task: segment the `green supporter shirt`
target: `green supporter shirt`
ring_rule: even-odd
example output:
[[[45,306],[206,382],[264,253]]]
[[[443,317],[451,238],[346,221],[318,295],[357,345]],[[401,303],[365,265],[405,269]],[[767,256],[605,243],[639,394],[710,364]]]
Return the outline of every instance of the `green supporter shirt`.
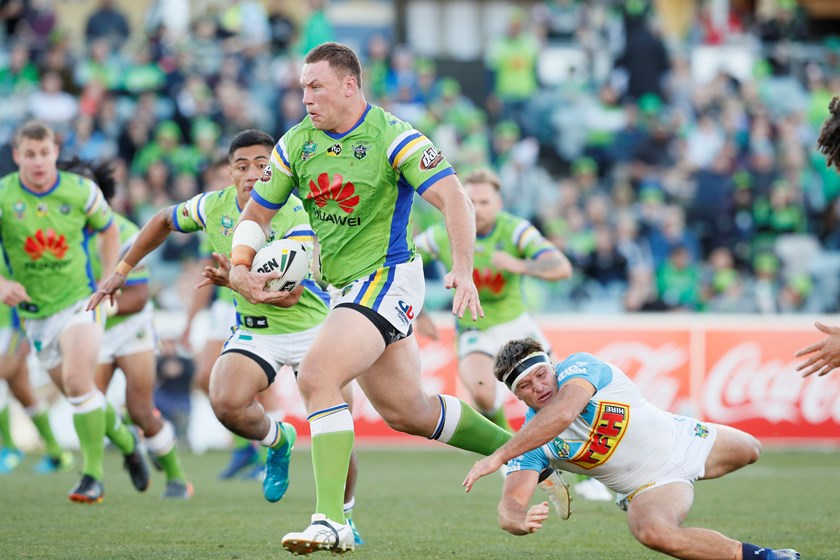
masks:
[[[521,275],[496,269],[491,263],[493,252],[498,250],[522,259],[536,259],[545,252],[558,250],[529,222],[505,212],[500,212],[492,232],[476,238],[473,276],[485,316],[475,321],[466,315],[458,321],[458,330],[483,330],[514,320],[526,312],[521,283]],[[444,224],[438,222],[417,236],[416,243],[420,252],[442,262],[450,270],[452,266],[451,248]]]
[[[120,255],[126,254],[139,233],[139,228],[127,218],[114,212],[114,220],[118,228],[120,247]],[[101,258],[97,250],[95,238],[91,237],[88,241],[89,246],[88,250],[91,257],[91,264],[94,276],[98,282],[102,280],[103,274]],[[149,283],[149,274],[148,269],[141,263],[128,274],[124,287]],[[118,325],[136,314],[128,314],[109,317],[106,322],[106,330]]]
[[[293,189],[297,187],[321,246],[321,269],[323,280],[339,289],[380,269],[411,261],[415,253],[411,229],[411,211],[415,191],[421,195],[432,185],[455,171],[426,136],[379,107],[368,105],[362,117],[349,131],[338,134],[315,129],[308,116],[280,139],[272,153],[269,179],[257,183],[251,197],[265,208],[276,209],[285,207]]]
[[[288,309],[266,304],[252,304],[235,292],[234,299],[237,311],[237,326],[259,330],[260,334],[286,334],[300,332],[313,328],[323,322],[328,310],[328,296],[310,277],[303,281],[304,290],[298,303]],[[230,256],[233,230],[241,211],[238,205],[235,186],[231,186],[222,190],[201,194],[174,207],[172,221],[181,232],[205,231],[214,252]],[[301,242],[311,251],[314,244],[314,234],[299,199],[292,195],[283,209],[272,218],[269,242],[275,238],[290,238]]]
[[[91,295],[96,287],[88,246],[88,237],[107,228],[113,220],[113,213],[95,182],[75,174],[61,171],[56,182],[46,193],[35,193],[21,183],[19,174],[15,172],[0,179],[0,241],[13,279],[23,285],[32,301],[20,304],[19,310],[23,318],[46,318]]]

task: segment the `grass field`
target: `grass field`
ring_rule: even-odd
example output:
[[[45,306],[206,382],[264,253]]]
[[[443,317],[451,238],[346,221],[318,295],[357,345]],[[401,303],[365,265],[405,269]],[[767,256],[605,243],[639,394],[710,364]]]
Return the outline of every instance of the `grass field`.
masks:
[[[292,558],[278,545],[283,533],[304,529],[315,503],[309,453],[303,449],[293,454],[291,487],[284,500],[274,505],[263,501],[258,482],[216,480],[228,454],[214,452],[201,456],[186,455],[183,460],[197,491],[192,501],[170,502],[162,501],[163,475],[155,472],[152,486],[144,496],[134,492],[121,468],[121,457],[111,450],[106,455],[106,502],[95,506],[72,504],[65,496],[78,477],[71,473],[40,477],[29,472],[38,457],[31,456],[11,475],[0,477],[0,559],[209,559],[230,560]],[[354,518],[367,543],[348,558],[363,559],[549,559],[634,560],[664,558],[636,544],[626,528],[624,514],[612,504],[574,500],[571,520],[550,519],[542,532],[517,538],[498,529],[495,512],[502,480],[498,475],[481,480],[469,496],[459,486],[475,457],[459,452],[362,450],[359,455],[361,476],[357,490],[358,503]],[[795,547],[809,560],[840,559],[840,452],[784,452],[770,449],[757,464],[719,480],[698,483],[697,501],[687,524],[716,528],[731,537],[773,547]],[[314,558],[332,557],[320,552]]]

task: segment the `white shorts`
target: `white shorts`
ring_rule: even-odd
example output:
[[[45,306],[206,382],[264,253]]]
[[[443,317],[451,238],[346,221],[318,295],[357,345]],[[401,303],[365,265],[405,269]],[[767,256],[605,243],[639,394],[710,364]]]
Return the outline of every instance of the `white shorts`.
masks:
[[[210,323],[208,331],[207,339],[215,341],[225,341],[230,338],[232,330],[236,323],[236,309],[233,303],[226,301],[217,299],[211,304],[210,311]]]
[[[153,316],[150,307],[134,315],[122,322],[106,330],[102,345],[99,353],[98,364],[112,364],[117,358],[149,351],[156,351],[156,338],[153,323]]]
[[[459,360],[472,353],[480,353],[495,357],[496,353],[510,340],[531,337],[540,342],[547,353],[551,353],[550,343],[544,335],[534,319],[529,314],[525,313],[512,321],[494,326],[484,330],[469,330],[459,333],[457,347]]]
[[[104,306],[100,305],[95,311],[84,311],[89,299],[86,298],[48,317],[41,319],[26,319],[24,323],[25,331],[35,350],[38,358],[43,367],[47,370],[53,369],[61,364],[62,358],[59,342],[61,334],[67,329],[75,325],[90,324],[95,325],[104,330],[105,317]]]
[[[615,502],[618,507],[626,511],[629,504],[635,497],[648,490],[676,482],[685,483],[691,485],[705,474],[705,462],[716,440],[718,431],[716,426],[707,422],[701,422],[693,418],[685,417],[685,421],[677,424],[678,428],[674,431],[672,450],[671,454],[661,466],[649,476],[649,482],[642,485],[632,492],[625,494],[617,493]]]
[[[425,295],[425,282],[422,261],[418,255],[413,261],[390,267],[380,269],[366,277],[357,280],[342,289],[330,286],[328,290],[331,300],[331,310],[342,304],[360,305],[368,308],[385,319],[397,331],[404,336],[409,332],[412,321],[421,310]]]
[[[284,365],[289,365],[296,374],[300,363],[314,340],[321,326],[319,325],[303,332],[284,334],[260,334],[242,327],[238,328],[228,339],[223,347],[222,354],[233,352],[259,358],[255,360],[265,371],[270,383],[274,381],[276,375]]]

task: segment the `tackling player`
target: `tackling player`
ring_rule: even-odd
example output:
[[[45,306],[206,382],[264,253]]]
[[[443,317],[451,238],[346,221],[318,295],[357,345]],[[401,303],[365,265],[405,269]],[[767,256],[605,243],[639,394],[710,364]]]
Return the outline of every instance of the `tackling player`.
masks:
[[[13,143],[13,157],[20,170],[0,179],[0,238],[12,280],[0,279],[0,300],[7,305],[16,306],[24,320],[25,330],[42,364],[72,406],[74,426],[80,442],[83,460],[81,481],[70,491],[70,499],[75,502],[98,503],[104,498],[103,446],[106,433],[123,451],[132,481],[139,491],[146,490],[148,477],[136,440],[122,424],[115,424],[116,412],[95,385],[94,374],[103,331],[104,315],[100,306],[85,310],[85,302],[95,288],[86,238],[93,232],[100,232],[103,262],[112,266],[117,259],[119,248],[118,233],[111,210],[95,183],[83,177],[57,169],[58,150],[53,131],[40,121],[29,121],[16,132]]]
[[[394,429],[484,454],[491,453],[511,436],[452,395],[427,395],[420,382],[420,355],[410,322],[422,307],[425,287],[421,260],[415,253],[409,218],[415,191],[444,213],[453,251],[453,268],[445,277],[446,288],[455,288],[453,312],[460,317],[467,311],[475,319],[482,313],[472,276],[475,229],[472,207],[451,166],[425,135],[378,107],[367,104],[362,89],[362,71],[357,55],[345,45],[324,42],[305,56],[300,82],[308,116],[280,139],[271,155],[271,176],[257,184],[234,232],[230,278],[232,285],[250,302],[265,302],[277,297],[277,292],[265,291],[266,275],[248,271],[255,254],[265,243],[273,216],[299,204],[291,191],[297,187],[320,243],[322,279],[330,285],[331,311],[301,363],[298,382],[308,413],[317,501],[311,523],[304,531],[286,534],[281,544],[294,554],[308,554],[317,550],[353,550],[353,535],[341,508],[343,488],[354,443],[354,422],[340,389],[355,379],[386,423]]]
[[[296,438],[296,431],[290,423],[272,421],[254,397],[271,386],[280,368],[287,364],[296,371],[305,352],[309,348],[327,313],[326,295],[313,280],[307,279],[291,292],[276,293],[261,304],[253,304],[236,294],[236,330],[229,338],[211,373],[209,395],[214,412],[223,425],[240,436],[260,442],[268,451],[263,489],[265,498],[272,503],[280,500],[287,490],[290,453]],[[274,140],[263,131],[249,130],[240,133],[232,140],[229,149],[230,175],[234,185],[220,191],[201,194],[186,202],[162,210],[144,226],[112,276],[104,282],[90,302],[89,307],[96,307],[104,297],[115,293],[127,280],[127,276],[143,257],[160,245],[172,231],[192,232],[205,230],[213,247],[220,268],[206,270],[207,280],[202,285],[214,283],[227,284],[228,255],[231,248],[233,227],[250,197],[254,185],[267,167]],[[299,200],[276,214],[270,224],[270,238],[292,238],[312,247],[314,234]],[[341,481],[347,511],[352,508],[356,471],[354,467]],[[350,402],[350,386],[343,391],[342,403]],[[354,531],[350,538],[361,540]]]
[[[500,527],[513,534],[526,535],[537,531],[548,516],[547,502],[528,507],[541,471],[548,466],[597,478],[618,495],[616,504],[627,513],[627,523],[634,537],[649,548],[677,558],[696,560],[795,560],[801,556],[792,549],[775,550],[740,542],[708,529],[682,526],[694,501],[694,481],[718,478],[754,462],[759,458],[761,444],[751,435],[735,429],[665,412],[651,405],[620,369],[586,353],[575,353],[554,366],[540,343],[530,338],[508,341],[496,356],[494,374],[529,408],[523,428],[493,454],[476,463],[463,483],[468,493],[478,478],[493,473],[506,463],[508,472],[498,510]]]

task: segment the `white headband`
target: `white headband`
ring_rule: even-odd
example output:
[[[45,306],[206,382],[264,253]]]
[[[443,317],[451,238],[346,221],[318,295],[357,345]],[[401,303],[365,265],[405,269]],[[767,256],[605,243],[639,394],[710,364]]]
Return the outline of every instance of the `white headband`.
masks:
[[[543,364],[550,364],[550,360],[548,356],[545,352],[534,352],[521,360],[501,379],[509,388],[514,393],[519,382],[535,368]]]

